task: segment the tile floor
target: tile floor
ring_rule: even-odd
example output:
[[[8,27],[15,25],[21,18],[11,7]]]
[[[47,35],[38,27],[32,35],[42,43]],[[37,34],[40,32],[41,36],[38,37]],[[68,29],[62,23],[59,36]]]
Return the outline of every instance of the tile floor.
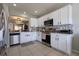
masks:
[[[41,43],[37,42],[34,43],[34,44],[22,46],[21,45],[13,46],[7,49],[7,55],[10,56],[67,56],[65,54],[58,51],[52,48],[46,46]]]

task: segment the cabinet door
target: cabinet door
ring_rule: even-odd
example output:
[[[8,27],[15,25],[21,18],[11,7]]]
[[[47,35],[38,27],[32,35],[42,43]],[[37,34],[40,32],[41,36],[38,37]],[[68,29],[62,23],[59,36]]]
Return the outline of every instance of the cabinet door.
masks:
[[[27,42],[33,41],[36,40],[36,32],[28,32],[26,35]]]
[[[53,12],[53,17],[54,25],[58,25],[58,11],[54,11],[56,12]]]
[[[67,50],[67,41],[66,37],[67,39],[66,35],[62,34],[59,34],[59,41],[57,42],[59,42],[58,46],[59,44],[58,49],[61,51],[66,52]]]
[[[44,18],[42,17],[38,19],[38,23],[39,25],[37,26],[41,27],[45,26],[44,25],[43,21],[44,23]]]
[[[31,35],[30,34],[27,34],[25,35],[26,41],[27,42],[33,41],[31,39]]]
[[[31,18],[30,23],[31,27],[38,27],[38,23],[37,18]]]
[[[62,8],[61,9],[61,23],[64,24],[69,24],[69,8],[70,7],[66,6]]]
[[[58,42],[57,37],[58,39],[57,34],[53,33],[52,35],[51,33],[51,46],[57,49],[58,49]]]
[[[24,33],[20,33],[20,43],[25,43],[26,42],[26,38]]]
[[[20,35],[20,41],[21,43],[25,43],[31,41],[31,38],[30,33],[22,32]]]
[[[40,18],[40,24],[39,22],[41,28],[43,25],[43,18],[44,17]]]
[[[30,41],[35,41],[37,38],[37,32],[32,32],[30,35]]]
[[[59,9],[58,12],[58,25],[61,25],[61,9]]]
[[[67,52],[66,53],[70,55],[71,55],[72,51],[72,34],[70,35],[71,34],[67,35]]]
[[[42,42],[42,34],[43,33],[39,32],[37,34],[37,40],[41,42]]]
[[[60,15],[60,9],[52,13],[52,17],[54,22],[53,21],[54,25],[60,25],[60,18],[61,20]]]
[[[38,27],[41,27],[41,21],[39,17],[38,20]]]

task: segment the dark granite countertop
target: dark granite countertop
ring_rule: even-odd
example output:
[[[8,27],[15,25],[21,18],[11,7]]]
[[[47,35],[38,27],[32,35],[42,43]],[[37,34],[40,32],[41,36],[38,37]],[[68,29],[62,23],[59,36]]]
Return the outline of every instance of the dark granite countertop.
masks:
[[[20,32],[10,32],[10,35],[20,35]]]
[[[54,31],[51,33],[56,33],[67,34],[73,34],[73,31],[71,30],[57,30],[59,31]]]

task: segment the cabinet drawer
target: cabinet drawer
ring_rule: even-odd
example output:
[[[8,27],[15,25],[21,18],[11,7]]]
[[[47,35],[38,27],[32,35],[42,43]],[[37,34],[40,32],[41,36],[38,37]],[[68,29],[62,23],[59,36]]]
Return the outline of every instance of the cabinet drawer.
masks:
[[[51,46],[57,49],[58,49],[58,39],[57,39],[59,34],[57,33],[52,33],[51,36]]]
[[[25,43],[30,41],[31,40],[30,35],[30,33],[21,33],[20,36],[20,43]]]

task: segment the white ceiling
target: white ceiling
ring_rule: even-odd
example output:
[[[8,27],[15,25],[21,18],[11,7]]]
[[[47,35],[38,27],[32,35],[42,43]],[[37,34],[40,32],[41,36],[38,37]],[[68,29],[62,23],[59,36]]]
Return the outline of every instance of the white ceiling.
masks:
[[[14,5],[11,3],[9,5],[8,3],[10,14],[11,15],[23,15],[24,11],[25,11],[28,16],[37,17],[43,16],[44,15],[50,12],[55,11],[55,10],[60,8],[68,4],[69,3],[17,3],[16,6],[12,6]],[[33,12],[35,11],[39,11],[37,13]]]

